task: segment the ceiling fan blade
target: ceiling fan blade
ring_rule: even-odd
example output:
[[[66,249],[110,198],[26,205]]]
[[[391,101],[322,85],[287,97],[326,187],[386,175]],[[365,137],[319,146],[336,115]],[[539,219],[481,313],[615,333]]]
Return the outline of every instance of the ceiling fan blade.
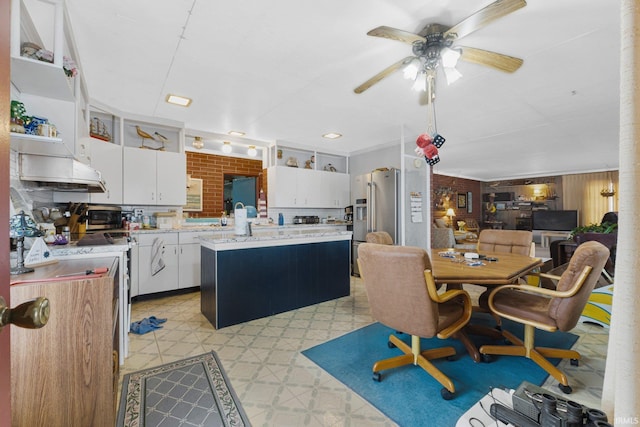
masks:
[[[380,26],[369,31],[366,35],[385,38],[403,42],[406,43],[411,44],[416,41],[425,41],[425,38],[417,34],[412,33],[386,26]]]
[[[460,59],[466,61],[490,67],[506,72],[513,73],[524,63],[522,59],[498,53],[475,48],[460,46],[455,46],[463,50]]]
[[[399,69],[412,60],[415,56],[408,56],[386,68],[353,90],[356,94],[360,94],[372,86]]]
[[[473,14],[444,32],[444,37],[452,36],[457,40],[487,25],[492,22],[525,6],[526,6],[526,0],[498,0]]]

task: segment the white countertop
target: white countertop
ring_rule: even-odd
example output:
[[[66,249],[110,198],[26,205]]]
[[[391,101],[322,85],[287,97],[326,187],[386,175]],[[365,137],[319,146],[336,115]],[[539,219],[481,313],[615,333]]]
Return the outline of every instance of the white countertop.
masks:
[[[212,250],[218,251],[292,245],[348,240],[352,239],[352,232],[338,229],[334,226],[322,224],[318,227],[300,226],[287,226],[263,228],[254,228],[252,236],[242,235],[235,235],[232,230],[209,237],[201,237],[201,245]]]
[[[78,247],[75,241],[70,244],[64,245],[47,245],[53,256],[57,257],[61,257],[74,255],[101,254],[120,252],[127,252],[130,246],[129,242],[124,238],[115,238],[113,244],[79,246]]]
[[[142,234],[181,232],[210,232],[218,234],[233,234],[234,230],[234,226],[204,225],[194,223],[193,225],[183,225],[179,228],[162,229],[156,228],[133,230],[129,232],[132,236],[137,233]],[[254,233],[265,230],[288,230],[286,231],[295,230],[326,229],[339,230],[346,230],[346,226],[351,224],[341,223],[334,224],[291,224],[280,226],[273,224],[252,224],[252,229]]]

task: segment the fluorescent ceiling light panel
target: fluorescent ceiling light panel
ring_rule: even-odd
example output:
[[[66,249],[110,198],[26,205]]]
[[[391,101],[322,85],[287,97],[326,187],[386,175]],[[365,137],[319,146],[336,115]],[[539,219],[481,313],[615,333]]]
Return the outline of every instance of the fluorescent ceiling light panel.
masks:
[[[166,98],[166,102],[172,104],[187,107],[191,104],[192,100],[189,98],[171,94],[168,94]]]

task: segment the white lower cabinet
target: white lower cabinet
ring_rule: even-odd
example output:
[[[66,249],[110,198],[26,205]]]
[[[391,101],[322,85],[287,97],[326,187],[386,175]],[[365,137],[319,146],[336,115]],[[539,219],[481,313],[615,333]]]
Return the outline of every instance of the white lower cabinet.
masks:
[[[132,296],[142,295],[200,286],[200,249],[199,236],[213,234],[200,231],[168,231],[155,233],[136,233],[134,237],[138,243],[132,254],[132,274],[132,283],[131,292]]]
[[[138,294],[142,295],[173,290],[177,288],[179,273],[178,238],[178,233],[174,232],[169,232],[165,233],[140,233],[137,238],[138,242]]]
[[[179,233],[179,277],[178,288],[187,288],[196,286],[200,286],[201,280],[201,252],[199,236],[205,234],[201,232],[180,232]]]

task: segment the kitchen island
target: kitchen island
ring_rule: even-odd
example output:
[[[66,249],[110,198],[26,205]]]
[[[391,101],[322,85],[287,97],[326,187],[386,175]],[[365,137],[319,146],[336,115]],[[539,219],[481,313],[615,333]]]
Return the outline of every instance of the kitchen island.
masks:
[[[216,329],[349,295],[350,291],[350,250],[351,232],[328,227],[302,228],[268,227],[255,229],[252,236],[236,236],[232,232],[201,239],[201,311]]]

